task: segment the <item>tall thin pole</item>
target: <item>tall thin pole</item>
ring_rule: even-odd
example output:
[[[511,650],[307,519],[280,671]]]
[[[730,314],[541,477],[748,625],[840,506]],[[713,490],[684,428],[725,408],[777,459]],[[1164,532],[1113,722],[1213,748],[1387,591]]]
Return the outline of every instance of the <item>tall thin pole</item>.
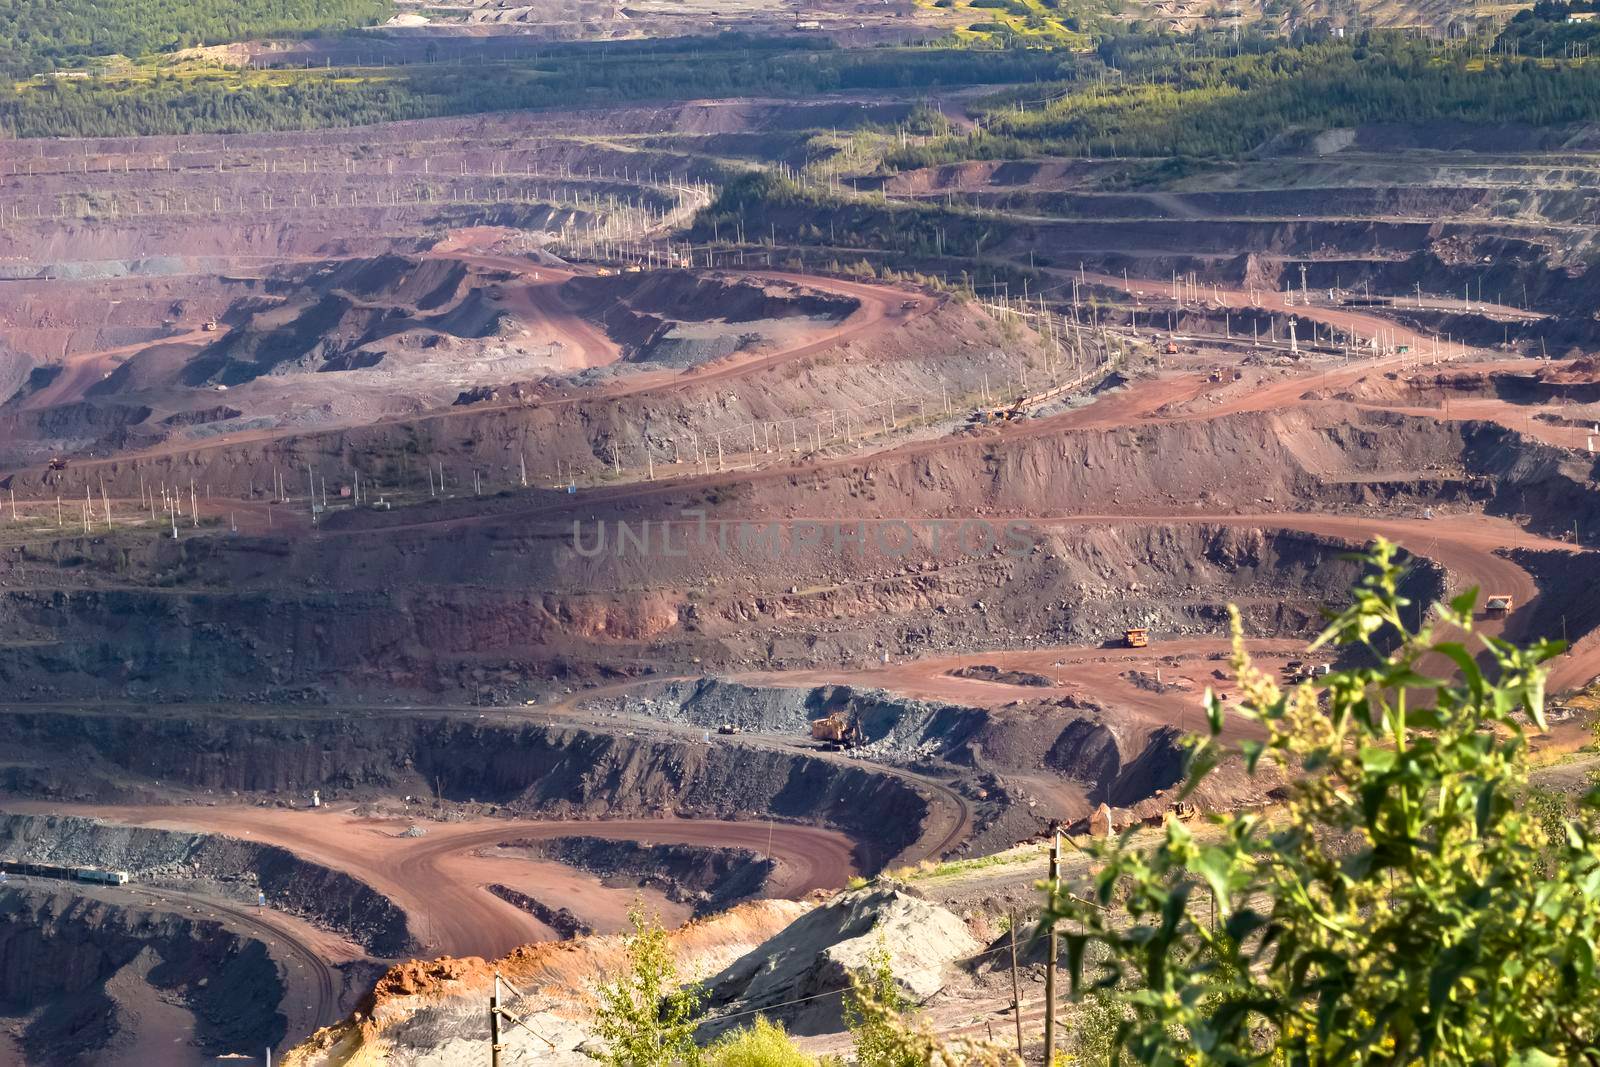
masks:
[[[1014,910],[1010,915],[1010,948],[1011,976],[1013,988],[1013,1012],[1015,1024],[1017,1047],[1019,1061],[1024,1062],[1024,1042],[1020,1009],[1020,989],[1016,943],[1016,916]]]
[[[500,977],[497,971],[494,976],[493,990],[490,1000],[491,1056],[491,1067],[500,1067],[503,1047],[501,1028],[500,989]]]
[[[1056,999],[1055,995],[1058,943],[1056,928],[1052,923],[1047,936],[1047,967],[1045,977],[1045,993],[1046,1005],[1044,1043],[1044,1063],[1049,1066],[1054,1060],[1056,1021]],[[1049,884],[1052,897],[1058,892],[1060,857],[1060,835],[1058,831],[1053,834],[1049,862]]]

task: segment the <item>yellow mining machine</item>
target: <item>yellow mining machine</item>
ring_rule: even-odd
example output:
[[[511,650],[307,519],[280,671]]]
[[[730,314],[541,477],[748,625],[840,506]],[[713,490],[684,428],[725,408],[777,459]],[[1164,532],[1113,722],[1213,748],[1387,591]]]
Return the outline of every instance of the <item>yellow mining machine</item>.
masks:
[[[858,714],[836,711],[827,716],[813,720],[810,724],[810,731],[812,739],[821,743],[821,747],[830,751],[857,747],[865,741]]]

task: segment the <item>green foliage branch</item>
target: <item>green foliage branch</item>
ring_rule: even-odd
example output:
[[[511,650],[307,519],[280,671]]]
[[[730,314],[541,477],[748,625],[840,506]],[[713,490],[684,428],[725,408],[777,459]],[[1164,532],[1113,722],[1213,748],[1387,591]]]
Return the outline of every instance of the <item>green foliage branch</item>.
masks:
[[[1545,640],[1524,649],[1473,629],[1474,589],[1439,607],[1418,633],[1406,627],[1400,552],[1380,539],[1365,557],[1371,568],[1317,642],[1369,663],[1333,673],[1320,696],[1308,682],[1286,690],[1250,662],[1234,612],[1234,662],[1242,695],[1240,756],[1253,776],[1274,768],[1291,781],[1282,818],[1248,812],[1219,817],[1213,833],[1200,835],[1174,820],[1154,847],[1134,847],[1128,834],[1095,847],[1101,866],[1089,903],[1058,889],[1047,901],[1047,920],[1062,930],[1075,986],[1115,990],[1132,1012],[1118,1034],[1123,1049],[1142,1065],[1412,1063],[1551,1065],[1600,1062],[1600,845],[1579,819],[1559,819],[1560,841],[1552,846],[1549,806],[1527,808],[1527,721],[1543,726],[1544,662],[1560,648]],[[1209,733],[1194,749],[1185,796],[1231,754],[1221,699],[1207,694]],[[1093,974],[1082,973],[1086,948],[1101,945]]]

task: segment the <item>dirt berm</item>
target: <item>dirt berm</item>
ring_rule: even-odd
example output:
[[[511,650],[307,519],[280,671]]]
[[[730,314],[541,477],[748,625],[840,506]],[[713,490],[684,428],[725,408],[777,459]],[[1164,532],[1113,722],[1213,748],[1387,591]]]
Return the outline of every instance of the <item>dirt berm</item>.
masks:
[[[696,917],[714,913],[759,893],[777,863],[748,849],[707,847],[672,843],[654,845],[577,835],[538,841],[509,841],[508,846],[530,848],[551,859],[608,878],[625,878],[630,882],[661,887],[670,901],[693,904]]]
[[[293,914],[349,937],[377,956],[391,957],[413,951],[416,946],[403,912],[382,895],[348,875],[299,858],[283,848],[223,836],[107,824],[74,816],[0,814],[0,857],[126,871],[138,882],[179,886],[195,883],[254,905],[258,891],[273,909]]]

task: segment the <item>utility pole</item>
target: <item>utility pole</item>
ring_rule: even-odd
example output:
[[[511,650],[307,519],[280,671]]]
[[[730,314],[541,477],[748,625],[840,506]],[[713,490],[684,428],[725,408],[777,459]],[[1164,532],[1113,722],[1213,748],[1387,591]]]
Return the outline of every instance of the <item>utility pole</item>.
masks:
[[[1055,996],[1058,944],[1056,928],[1052,923],[1047,936],[1047,965],[1045,977],[1045,993],[1046,1005],[1044,1043],[1044,1063],[1049,1066],[1054,1059],[1056,1022],[1056,1000]],[[1059,889],[1060,855],[1060,830],[1053,832],[1049,863],[1049,887],[1052,899]]]
[[[503,1048],[501,1025],[500,986],[500,977],[497,971],[494,975],[493,989],[490,1000],[491,1058],[491,1067],[500,1067]]]
[[[1020,990],[1016,944],[1017,919],[1014,910],[1010,915],[1010,951],[1011,975],[1013,990],[1013,1012],[1016,1032],[1017,1050],[1019,1062],[1025,1062],[1023,1033],[1020,1012]]]

